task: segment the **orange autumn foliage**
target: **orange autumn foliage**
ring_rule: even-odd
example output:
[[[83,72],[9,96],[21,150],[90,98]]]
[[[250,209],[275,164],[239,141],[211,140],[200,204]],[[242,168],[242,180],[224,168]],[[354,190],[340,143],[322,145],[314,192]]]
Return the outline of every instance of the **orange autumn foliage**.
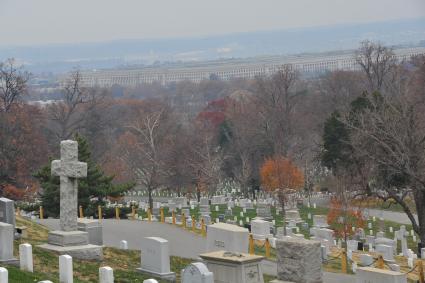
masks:
[[[279,189],[290,190],[297,190],[301,189],[304,184],[304,176],[302,172],[291,160],[284,157],[277,157],[275,158],[270,158],[265,161],[260,170],[261,180],[263,186],[266,190],[271,191]]]
[[[365,221],[363,216],[360,210],[353,207],[349,205],[348,207],[344,208],[343,203],[336,198],[332,198],[330,204],[330,209],[327,216],[327,222],[335,232],[336,236],[344,238],[356,234],[357,230],[365,227]],[[353,227],[355,227],[355,231],[353,231]]]
[[[25,191],[24,189],[20,189],[10,184],[6,184],[3,188],[1,192],[1,195],[4,197],[14,200],[21,200],[23,199],[25,195]]]

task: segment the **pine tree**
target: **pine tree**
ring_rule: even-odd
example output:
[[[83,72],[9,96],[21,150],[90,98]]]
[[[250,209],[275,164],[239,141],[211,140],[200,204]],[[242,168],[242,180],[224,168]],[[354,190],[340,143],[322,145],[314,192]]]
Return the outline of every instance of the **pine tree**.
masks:
[[[94,215],[97,211],[97,205],[103,205],[106,197],[117,197],[134,187],[135,183],[113,184],[114,176],[107,176],[101,169],[92,159],[87,140],[76,134],[75,139],[78,143],[78,157],[79,161],[87,163],[87,177],[78,180],[78,205],[81,205],[84,209],[85,215]],[[48,165],[45,166],[34,175],[39,181],[42,188],[41,198],[46,217],[47,216],[52,216],[56,217],[59,215],[60,193],[59,187],[60,185],[60,181],[58,176],[51,176],[51,159]]]

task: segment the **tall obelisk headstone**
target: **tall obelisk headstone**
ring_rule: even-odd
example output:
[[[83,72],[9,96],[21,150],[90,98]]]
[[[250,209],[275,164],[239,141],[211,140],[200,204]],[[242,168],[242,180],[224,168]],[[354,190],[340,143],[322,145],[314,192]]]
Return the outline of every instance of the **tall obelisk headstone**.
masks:
[[[87,259],[100,259],[103,257],[102,246],[90,245],[88,241],[88,232],[78,231],[78,178],[83,178],[87,176],[87,163],[78,161],[78,142],[70,140],[66,140],[61,142],[60,150],[61,154],[61,160],[52,160],[51,170],[51,174],[60,177],[60,231],[49,231],[48,240],[48,244],[42,245],[40,247],[56,251],[63,254],[68,254],[76,258]]]

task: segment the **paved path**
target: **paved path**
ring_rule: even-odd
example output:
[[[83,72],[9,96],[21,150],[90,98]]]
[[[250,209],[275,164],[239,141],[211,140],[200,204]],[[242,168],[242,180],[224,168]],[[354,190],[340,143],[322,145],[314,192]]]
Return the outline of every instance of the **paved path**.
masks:
[[[381,217],[386,220],[392,221],[403,224],[411,224],[410,220],[406,214],[401,212],[396,212],[384,210],[372,209],[367,209],[368,213],[369,211],[369,216]],[[416,214],[415,217],[416,221],[418,220]]]
[[[172,225],[153,222],[150,223],[145,221],[123,220],[106,219],[102,221],[103,223],[103,231],[104,245],[111,247],[119,247],[120,240],[127,240],[129,248],[136,250],[140,249],[142,238],[150,236],[156,236],[164,238],[169,241],[170,251],[171,255],[187,258],[197,259],[199,254],[205,252],[206,239],[197,234],[195,234]],[[354,276],[324,272],[324,283],[355,282]],[[276,276],[277,270],[276,262],[265,260],[263,266],[264,273]],[[59,220],[55,219],[45,219],[43,220],[37,220],[37,222],[48,227],[51,231],[59,229]]]
[[[127,240],[129,249],[139,250],[140,248],[142,239],[145,237],[157,236],[169,240],[170,254],[181,257],[197,259],[200,253],[205,252],[206,242],[205,238],[197,234],[195,234],[172,225],[155,222],[150,223],[145,221],[123,220],[106,219],[102,221],[103,223],[103,238],[105,246],[114,247],[119,247],[120,240]],[[52,230],[59,229],[59,221],[56,219],[45,219],[43,220],[39,220],[37,221]]]
[[[383,218],[383,219],[403,224],[411,224],[410,220],[404,212],[397,212],[385,210],[373,209],[365,209],[369,214],[370,217],[374,216],[378,218]],[[327,207],[329,204],[329,199],[327,198],[316,198],[312,197],[311,199],[311,203],[315,203],[318,205],[316,206]],[[417,216],[415,215],[416,220],[417,220]]]

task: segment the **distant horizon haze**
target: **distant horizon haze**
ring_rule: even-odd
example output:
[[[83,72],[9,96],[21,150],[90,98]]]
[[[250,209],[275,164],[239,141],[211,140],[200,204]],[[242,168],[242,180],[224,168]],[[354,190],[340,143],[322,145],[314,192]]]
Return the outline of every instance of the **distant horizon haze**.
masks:
[[[299,0],[295,1],[279,0],[256,1],[252,0],[218,0],[214,1],[186,0],[173,1],[159,0],[152,1],[140,0],[115,1],[111,0],[75,0],[71,1],[57,0],[39,0],[35,1],[19,0],[0,0],[0,25],[7,28],[0,29],[0,47],[53,45],[108,42],[119,40],[153,40],[175,38],[198,38],[237,33],[284,30],[320,27],[325,26],[345,25],[420,18],[425,17],[425,1],[421,0],[319,0]]]

